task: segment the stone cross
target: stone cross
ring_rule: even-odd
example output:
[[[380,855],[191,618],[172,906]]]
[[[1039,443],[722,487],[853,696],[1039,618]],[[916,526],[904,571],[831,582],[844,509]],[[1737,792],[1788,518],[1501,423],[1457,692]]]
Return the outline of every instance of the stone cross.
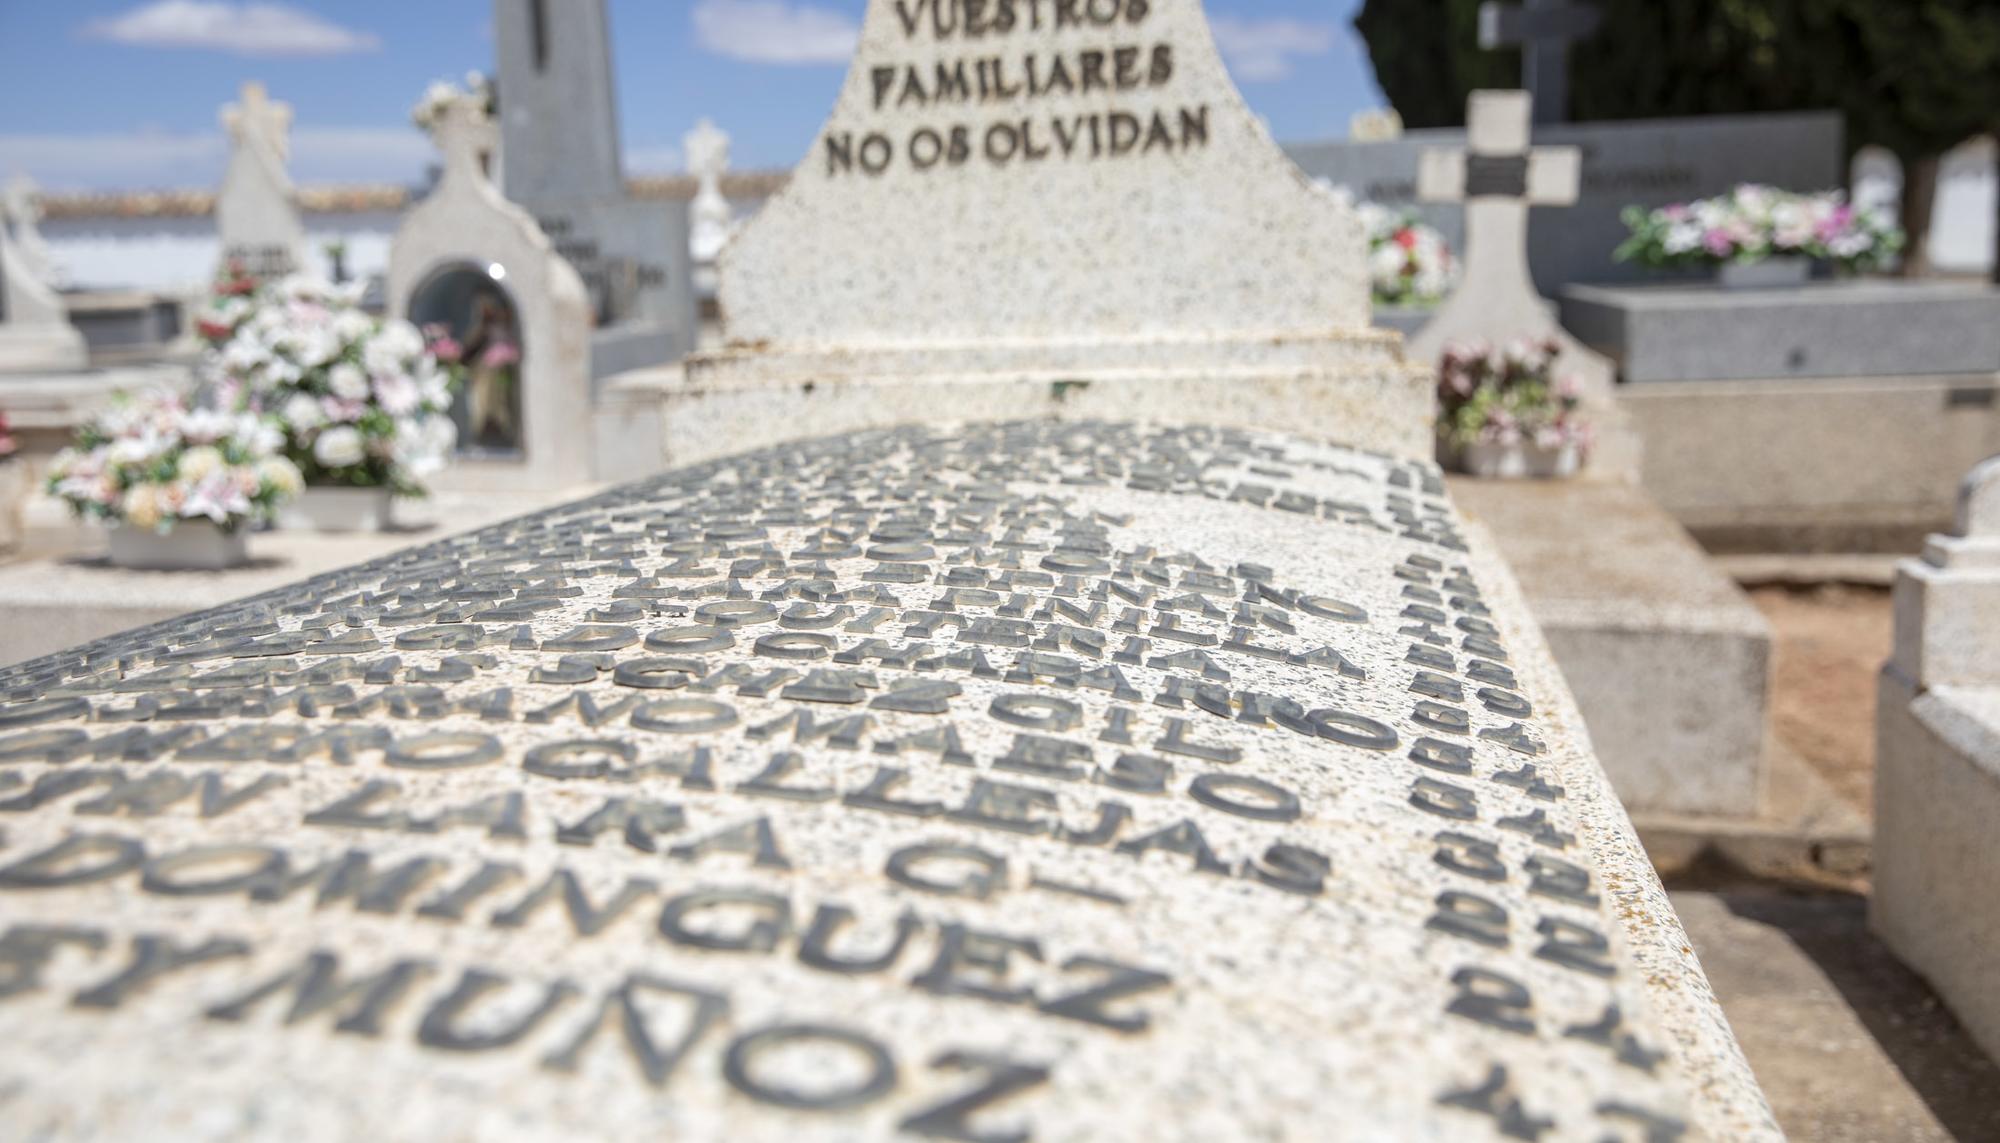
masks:
[[[220,116],[235,145],[259,148],[271,157],[279,174],[283,177],[284,165],[289,160],[289,132],[293,118],[293,111],[290,104],[269,100],[264,85],[254,81],[243,84],[238,104],[225,106]]]
[[[683,145],[689,170],[698,178],[698,188],[691,207],[690,250],[698,263],[712,263],[729,234],[731,223],[730,207],[720,188],[720,178],[729,166],[729,136],[704,117],[684,138]]]
[[[431,128],[431,135],[443,156],[445,173],[464,177],[490,178],[485,161],[498,141],[498,133],[479,96],[469,95],[455,98],[440,111]]]
[[[1463,279],[1458,291],[1475,293],[1489,300],[1510,298],[1539,305],[1526,260],[1526,232],[1530,205],[1566,205],[1576,201],[1580,180],[1580,152],[1577,147],[1530,147],[1531,96],[1525,92],[1481,91],[1469,97],[1467,116],[1468,144],[1464,150],[1435,149],[1424,152],[1419,169],[1418,197],[1429,202],[1464,202],[1467,213]]]
[[[268,99],[261,83],[249,82],[242,87],[239,103],[224,107],[220,117],[232,140],[231,155],[216,205],[216,219],[225,259],[240,261],[254,276],[269,277],[291,272],[304,263],[305,235],[287,169],[292,111],[289,105]]]
[[[1524,5],[1488,0],[1479,9],[1479,46],[1486,49],[1518,45],[1522,48],[1523,84],[1533,96],[1536,123],[1560,123],[1568,118],[1568,52],[1570,44],[1594,34],[1601,20],[1601,13],[1592,5],[1567,3],[1563,0],[1525,0]]]

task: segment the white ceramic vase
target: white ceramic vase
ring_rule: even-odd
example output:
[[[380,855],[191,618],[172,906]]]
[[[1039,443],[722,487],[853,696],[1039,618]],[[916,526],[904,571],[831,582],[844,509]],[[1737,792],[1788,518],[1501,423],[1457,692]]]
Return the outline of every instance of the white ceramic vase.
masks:
[[[1465,445],[1459,454],[1464,471],[1473,476],[1484,478],[1520,478],[1529,474],[1524,447],[1519,443],[1495,443],[1482,441]]]
[[[1735,262],[1725,263],[1720,267],[1717,277],[1718,284],[1725,289],[1773,289],[1803,287],[1810,279],[1812,264],[1811,259],[1800,256],[1776,256],[1749,263]]]
[[[208,519],[179,520],[165,533],[124,523],[115,524],[109,532],[109,555],[112,566],[136,570],[220,570],[240,566],[248,562],[247,529],[225,530]]]
[[[278,527],[288,531],[331,533],[372,533],[387,530],[391,524],[392,494],[388,488],[365,488],[308,486],[299,497],[280,507],[277,514]]]
[[[1546,448],[1530,443],[1524,449],[1527,474],[1539,478],[1567,478],[1573,476],[1579,469],[1581,462],[1579,448],[1573,443],[1567,443],[1551,448]]]

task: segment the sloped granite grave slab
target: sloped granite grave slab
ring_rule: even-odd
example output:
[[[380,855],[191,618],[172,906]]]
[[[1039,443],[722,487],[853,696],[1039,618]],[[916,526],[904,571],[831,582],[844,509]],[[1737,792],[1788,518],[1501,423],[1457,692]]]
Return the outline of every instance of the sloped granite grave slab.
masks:
[[[1462,528],[1433,467],[1269,434],[1124,425],[1025,423],[854,434],[713,462],[20,666],[0,681],[0,1132],[13,1137],[659,1137],[1776,1139],[1777,1131],[1514,584],[1482,535]]]

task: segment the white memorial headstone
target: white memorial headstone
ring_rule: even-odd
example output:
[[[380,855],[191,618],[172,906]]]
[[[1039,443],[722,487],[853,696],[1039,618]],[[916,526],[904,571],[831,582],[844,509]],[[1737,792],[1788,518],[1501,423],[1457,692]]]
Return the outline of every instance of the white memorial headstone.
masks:
[[[432,130],[445,159],[438,187],[406,216],[391,247],[388,283],[389,311],[423,325],[445,324],[465,349],[467,378],[459,400],[460,459],[435,482],[442,487],[505,490],[544,490],[584,483],[592,478],[589,301],[581,278],[524,210],[503,198],[486,175],[479,156],[493,147],[494,127],[478,96],[453,100],[438,116]]]
[[[0,371],[67,370],[83,368],[88,357],[82,333],[70,324],[63,302],[50,281],[49,265],[35,225],[40,212],[32,184],[17,176],[0,197]]]
[[[275,277],[294,271],[305,264],[305,231],[298,212],[294,188],[287,171],[292,110],[288,104],[269,100],[262,83],[244,83],[239,103],[225,107],[220,118],[231,139],[231,154],[216,205],[216,218],[224,259],[237,261],[258,277]]]
[[[0,226],[9,229],[16,253],[32,276],[52,288],[60,288],[64,283],[62,272],[39,228],[43,213],[39,187],[25,174],[16,174],[0,191]]]
[[[705,117],[684,137],[683,148],[689,171],[697,178],[697,191],[691,205],[690,252],[697,265],[711,267],[730,234],[732,219],[730,206],[721,191],[720,180],[730,165],[730,137]]]
[[[1517,338],[1554,337],[1563,348],[1554,366],[1556,373],[1578,378],[1585,410],[1599,436],[1589,471],[1636,480],[1638,448],[1612,397],[1613,370],[1609,361],[1575,341],[1557,322],[1550,303],[1535,291],[1527,263],[1527,225],[1530,205],[1562,205],[1576,201],[1581,152],[1575,147],[1530,147],[1530,96],[1521,91],[1476,91],[1467,100],[1468,147],[1425,151],[1419,171],[1419,196],[1426,201],[1464,202],[1466,235],[1461,283],[1426,326],[1409,341],[1411,359],[1434,364],[1448,343],[1476,339],[1496,344]]]
[[[1198,0],[1038,5],[988,10],[876,0],[866,9],[856,58],[829,121],[791,181],[721,252],[720,297],[725,349],[690,360],[689,380],[718,387],[874,384],[885,378],[962,383],[1117,381],[1224,416],[1224,407],[1313,391],[1322,403],[1309,430],[1408,455],[1428,450],[1429,380],[1398,360],[1394,335],[1370,329],[1363,232],[1353,212],[1298,172],[1244,103],[1222,64]]]

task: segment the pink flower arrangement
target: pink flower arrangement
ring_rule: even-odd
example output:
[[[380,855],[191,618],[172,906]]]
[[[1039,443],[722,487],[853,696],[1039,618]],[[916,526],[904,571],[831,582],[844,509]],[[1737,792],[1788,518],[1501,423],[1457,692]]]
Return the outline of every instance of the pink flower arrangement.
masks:
[[[1622,216],[1632,235],[1616,249],[1615,257],[1664,268],[1758,261],[1770,257],[1802,257],[1832,263],[1851,271],[1880,267],[1901,248],[1905,237],[1897,226],[1878,210],[1856,208],[1838,191],[1802,195],[1756,184],[1742,184],[1729,194],[1650,210],[1629,206]]]

